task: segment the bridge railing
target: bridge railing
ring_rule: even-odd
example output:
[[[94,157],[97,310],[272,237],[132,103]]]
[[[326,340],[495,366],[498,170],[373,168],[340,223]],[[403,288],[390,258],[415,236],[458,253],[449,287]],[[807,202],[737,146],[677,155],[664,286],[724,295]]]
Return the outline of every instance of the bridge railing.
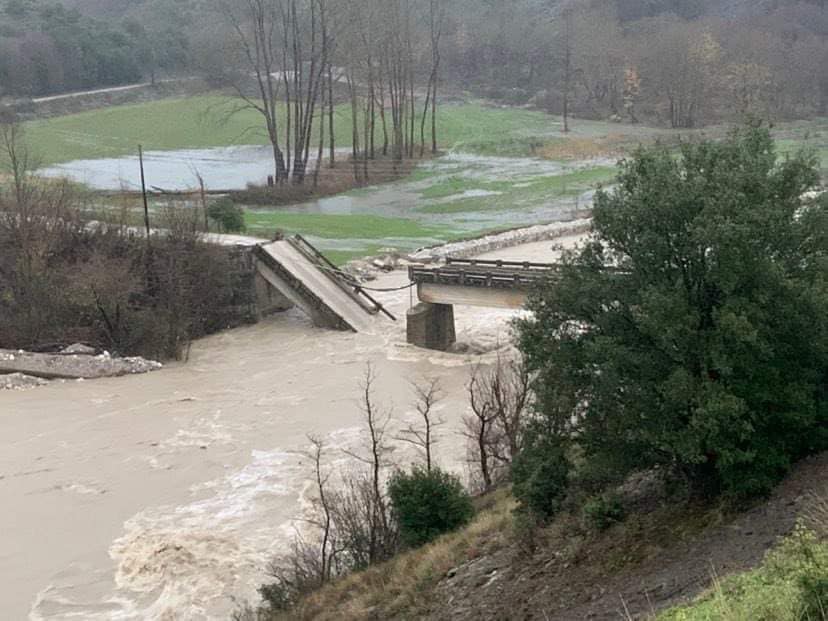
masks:
[[[391,313],[379,302],[359,285],[355,279],[346,279],[346,275],[314,246],[301,235],[297,234],[287,239],[296,249],[318,265],[326,275],[332,281],[368,312],[374,314],[380,312],[396,322],[396,317]]]
[[[477,259],[463,259],[446,257],[446,266],[461,266],[484,267],[515,270],[516,269],[527,270],[552,271],[558,269],[558,265],[549,263],[540,263],[524,261],[489,260]]]
[[[541,269],[539,264],[535,264],[535,268],[527,269],[519,268],[503,266],[490,266],[465,264],[451,264],[437,268],[430,268],[422,266],[409,266],[409,277],[411,281],[420,284],[434,284],[483,288],[510,289],[530,289],[537,283],[554,274],[554,266],[550,266],[546,269]]]

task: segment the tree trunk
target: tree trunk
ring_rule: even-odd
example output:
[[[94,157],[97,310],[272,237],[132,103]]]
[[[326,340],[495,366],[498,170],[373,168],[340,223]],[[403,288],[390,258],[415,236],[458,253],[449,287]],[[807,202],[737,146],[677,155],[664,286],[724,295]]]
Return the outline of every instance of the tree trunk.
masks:
[[[333,82],[333,76],[332,63],[329,63],[328,68],[328,98],[329,108],[328,112],[329,132],[329,164],[331,169],[334,169],[336,164],[335,153],[334,113]]]

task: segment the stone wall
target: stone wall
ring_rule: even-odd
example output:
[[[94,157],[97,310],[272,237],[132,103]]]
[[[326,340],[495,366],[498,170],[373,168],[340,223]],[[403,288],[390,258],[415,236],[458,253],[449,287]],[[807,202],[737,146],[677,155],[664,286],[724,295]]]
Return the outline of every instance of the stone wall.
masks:
[[[428,263],[444,261],[446,257],[467,258],[501,249],[535,242],[588,233],[592,227],[592,218],[585,217],[580,219],[564,222],[560,222],[523,228],[485,236],[475,239],[451,243],[436,247],[424,249],[411,254],[407,257],[411,262]]]

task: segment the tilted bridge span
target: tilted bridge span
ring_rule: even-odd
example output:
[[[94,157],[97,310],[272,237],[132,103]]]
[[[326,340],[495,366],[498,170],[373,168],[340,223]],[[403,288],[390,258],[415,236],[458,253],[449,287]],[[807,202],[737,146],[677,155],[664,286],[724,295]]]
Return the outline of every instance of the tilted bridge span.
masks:
[[[345,278],[341,271],[305,239],[298,235],[287,239],[253,246],[253,256],[257,273],[271,289],[268,294],[282,298],[273,306],[287,308],[294,306],[300,308],[318,327],[357,332],[370,331],[374,317],[381,313],[393,320],[397,319],[356,282]]]

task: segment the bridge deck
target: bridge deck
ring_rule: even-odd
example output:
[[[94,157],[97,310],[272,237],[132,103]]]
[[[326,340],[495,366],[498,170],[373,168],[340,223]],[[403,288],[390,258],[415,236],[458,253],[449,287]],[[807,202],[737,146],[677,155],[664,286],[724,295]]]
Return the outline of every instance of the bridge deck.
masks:
[[[443,266],[435,268],[420,266],[409,266],[409,280],[418,284],[444,285],[483,288],[528,290],[538,282],[549,277],[555,270],[555,266],[543,264],[515,263],[498,262],[452,261]]]
[[[529,292],[536,284],[554,274],[557,266],[550,264],[520,262],[449,259],[446,265],[434,268],[422,266],[409,266],[409,279],[417,285],[418,297],[420,301],[435,304],[455,304],[487,307],[518,308],[524,306]]]
[[[304,240],[283,240],[264,245],[256,246],[255,253],[258,270],[262,277],[311,317],[315,324],[319,326],[358,332],[370,331],[374,315],[383,308],[368,298],[364,300],[343,281],[339,280],[335,273],[308,249]]]

